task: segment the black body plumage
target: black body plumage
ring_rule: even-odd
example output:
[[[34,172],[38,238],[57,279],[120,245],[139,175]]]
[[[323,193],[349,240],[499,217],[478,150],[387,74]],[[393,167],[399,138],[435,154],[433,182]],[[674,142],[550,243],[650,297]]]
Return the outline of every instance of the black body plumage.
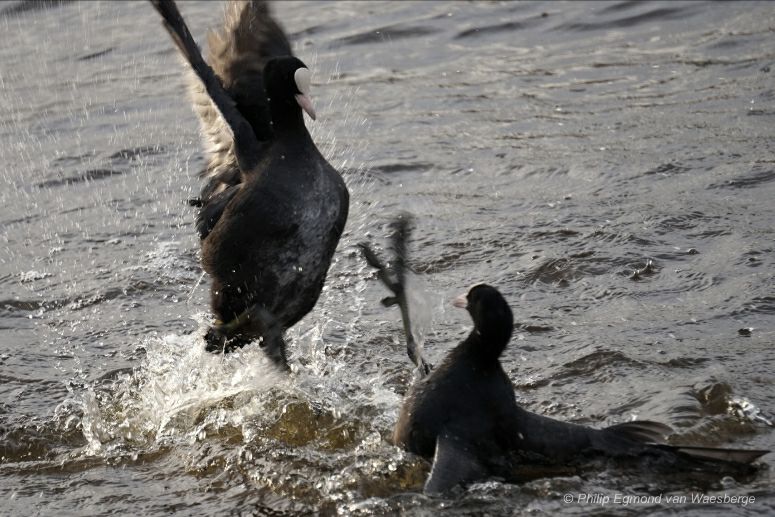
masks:
[[[173,0],[150,0],[164,20],[164,24],[192,71],[191,95],[200,119],[209,162],[202,174],[206,180],[199,199],[191,203],[200,207],[196,225],[202,242],[202,267],[212,276],[211,307],[217,319],[206,335],[208,351],[228,351],[260,338],[269,355],[282,366],[287,366],[282,333],[306,315],[316,304],[348,215],[349,195],[341,176],[322,156],[305,127],[299,96],[306,93],[299,91],[295,73],[306,65],[292,55],[287,37],[270,14],[266,1],[230,2],[227,6],[223,31],[211,34],[209,64],[205,62]]]

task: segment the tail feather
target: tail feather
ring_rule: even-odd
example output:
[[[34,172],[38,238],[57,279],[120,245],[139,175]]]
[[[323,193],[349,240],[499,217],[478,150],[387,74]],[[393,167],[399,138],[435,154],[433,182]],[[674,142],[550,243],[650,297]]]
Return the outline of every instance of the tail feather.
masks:
[[[672,451],[679,454],[700,460],[719,461],[734,463],[748,464],[753,462],[762,456],[770,452],[769,450],[748,450],[723,448],[677,445],[658,445],[659,448]]]

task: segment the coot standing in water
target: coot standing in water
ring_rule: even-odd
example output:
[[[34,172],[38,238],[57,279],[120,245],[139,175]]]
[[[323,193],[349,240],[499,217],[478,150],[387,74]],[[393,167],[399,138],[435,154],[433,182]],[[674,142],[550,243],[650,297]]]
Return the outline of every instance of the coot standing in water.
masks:
[[[288,368],[283,333],[305,316],[318,301],[334,251],[345,226],[350,198],[340,174],[323,158],[305,127],[302,109],[314,120],[315,114],[309,96],[310,70],[292,54],[286,35],[271,17],[266,1],[232,2],[227,6],[223,30],[210,36],[210,66],[205,62],[173,0],[151,0],[172,38],[193,71],[192,97],[201,122],[210,160],[203,174],[207,180],[199,199],[191,203],[200,207],[196,225],[201,239],[203,268],[212,276],[211,307],[217,319],[206,334],[207,350],[212,352],[229,351],[258,339],[268,354],[280,367]]]
[[[435,369],[430,369],[414,342],[408,320],[404,322],[410,355],[422,377],[411,389],[404,402],[393,435],[394,444],[434,461],[425,489],[426,493],[437,493],[494,475],[509,480],[519,480],[519,471],[527,465],[565,465],[589,459],[608,457],[648,460],[673,468],[697,468],[716,469],[723,464],[748,464],[769,451],[666,445],[663,438],[673,431],[664,424],[647,421],[633,421],[601,429],[595,429],[556,420],[529,412],[517,404],[513,385],[498,360],[510,340],[513,329],[513,316],[509,305],[496,288],[481,283],[453,301],[453,305],[468,310],[475,327],[466,339],[454,348]],[[403,283],[404,274],[395,268],[403,268],[406,261],[404,240],[408,238],[406,217],[398,225],[394,247],[400,253],[389,270],[366,244],[362,245],[367,261],[379,271],[379,277],[396,295],[385,304],[399,304],[405,319],[409,313]]]

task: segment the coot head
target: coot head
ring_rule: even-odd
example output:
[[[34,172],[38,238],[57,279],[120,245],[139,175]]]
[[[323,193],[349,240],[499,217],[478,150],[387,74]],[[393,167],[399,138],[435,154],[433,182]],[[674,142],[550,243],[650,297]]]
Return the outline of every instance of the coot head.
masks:
[[[273,107],[273,112],[277,108],[287,110],[301,108],[315,121],[316,115],[309,94],[311,82],[311,72],[303,62],[297,58],[289,56],[273,59],[267,62],[264,71],[264,81],[266,93]]]
[[[460,308],[465,308],[471,316],[474,323],[474,333],[481,336],[482,346],[482,351],[488,357],[497,359],[504,349],[511,337],[513,329],[513,314],[507,302],[497,289],[486,284],[478,284],[471,288],[468,293],[455,298],[453,305]]]

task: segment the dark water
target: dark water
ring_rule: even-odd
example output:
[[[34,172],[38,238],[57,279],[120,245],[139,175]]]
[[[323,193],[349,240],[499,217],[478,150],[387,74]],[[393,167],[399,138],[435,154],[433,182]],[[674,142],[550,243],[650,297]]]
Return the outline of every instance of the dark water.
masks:
[[[768,467],[745,477],[625,472],[613,467],[512,485],[490,481],[440,500],[420,495],[429,465],[386,442],[411,375],[396,313],[378,306],[384,292],[354,247],[363,238],[382,241],[386,220],[403,208],[417,215],[413,256],[418,310],[426,338],[426,353],[434,363],[469,331],[469,320],[447,302],[476,281],[488,281],[505,292],[521,324],[503,360],[524,406],[541,413],[598,427],[639,417],[663,421],[676,427],[674,441],[773,449],[775,306],[773,286],[775,207],[775,3],[627,2],[425,2],[279,3],[275,11],[293,38],[297,54],[315,70],[313,93],[320,119],[311,125],[315,141],[347,180],[352,196],[351,216],[319,305],[290,335],[293,375],[272,375],[259,351],[248,349],[223,359],[202,352],[208,280],[201,275],[192,211],[184,202],[199,187],[194,175],[202,164],[197,123],[183,92],[182,67],[153,10],[144,2],[96,2],[0,6],[0,354],[0,513],[57,515],[262,513],[423,514],[621,513],[768,514],[775,512],[775,483]],[[605,504],[563,503],[563,494],[687,495],[687,503]],[[209,1],[181,5],[197,40],[221,19],[221,7]],[[750,504],[691,503],[691,494],[754,496]]]

